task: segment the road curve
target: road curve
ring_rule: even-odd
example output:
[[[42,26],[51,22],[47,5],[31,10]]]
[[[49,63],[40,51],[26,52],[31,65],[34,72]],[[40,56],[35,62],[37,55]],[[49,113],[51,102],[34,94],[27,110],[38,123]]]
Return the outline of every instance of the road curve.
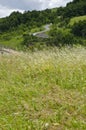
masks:
[[[42,31],[33,33],[33,37],[34,36],[42,38],[48,38],[49,37],[48,34],[45,33],[50,30],[50,26],[53,24],[51,23],[52,24],[48,24],[44,26],[44,30]]]

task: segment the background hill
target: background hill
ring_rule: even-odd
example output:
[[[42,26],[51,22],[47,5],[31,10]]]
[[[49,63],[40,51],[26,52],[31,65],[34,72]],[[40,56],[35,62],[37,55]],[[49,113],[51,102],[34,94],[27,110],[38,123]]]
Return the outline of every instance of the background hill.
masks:
[[[11,13],[9,17],[1,18],[0,21],[0,44],[14,48],[22,48],[22,45],[25,46],[23,45],[27,46],[32,43],[36,45],[38,43],[42,44],[40,43],[46,42],[44,43],[48,45],[50,44],[51,46],[51,43],[58,46],[58,44],[64,45],[67,44],[74,44],[76,43],[85,44],[85,40],[86,34],[85,24],[86,22],[82,22],[86,20],[86,1],[84,0],[72,0],[74,1],[69,3],[65,6],[67,7],[61,7],[52,9],[48,9],[41,11],[35,11],[37,10],[29,11],[25,11],[23,14],[19,12],[15,12]],[[52,23],[52,26],[50,32],[48,32],[48,35],[50,35],[49,39],[45,40],[46,39],[38,39],[35,37],[31,36],[31,34],[38,31],[43,30],[43,25],[49,24]],[[80,29],[81,30],[80,35],[76,33],[78,32],[75,30],[79,30],[78,28],[80,24],[82,25]],[[80,22],[79,25],[75,25],[75,24],[77,20]],[[81,38],[80,37],[83,37],[83,39]],[[79,37],[77,37],[78,35]],[[79,40],[76,40],[77,39]]]

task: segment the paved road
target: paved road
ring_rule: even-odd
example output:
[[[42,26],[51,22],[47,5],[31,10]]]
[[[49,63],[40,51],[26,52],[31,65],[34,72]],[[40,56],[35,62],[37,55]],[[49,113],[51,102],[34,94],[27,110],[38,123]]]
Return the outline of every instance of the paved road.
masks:
[[[42,38],[48,38],[49,37],[48,34],[45,33],[50,30],[50,26],[53,24],[48,24],[43,27],[46,28],[42,31],[33,33],[33,37],[34,36]]]

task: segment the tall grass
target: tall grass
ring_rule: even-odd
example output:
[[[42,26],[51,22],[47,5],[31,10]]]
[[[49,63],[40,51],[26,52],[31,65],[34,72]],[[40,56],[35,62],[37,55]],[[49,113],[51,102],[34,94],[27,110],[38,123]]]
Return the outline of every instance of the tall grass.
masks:
[[[85,102],[86,80],[86,49],[82,47],[66,48],[68,47],[60,49],[54,48],[53,48],[46,50],[27,53],[17,53],[14,55],[9,55],[3,54],[5,55],[0,55],[0,130],[76,130],[85,130],[86,128],[86,106]]]

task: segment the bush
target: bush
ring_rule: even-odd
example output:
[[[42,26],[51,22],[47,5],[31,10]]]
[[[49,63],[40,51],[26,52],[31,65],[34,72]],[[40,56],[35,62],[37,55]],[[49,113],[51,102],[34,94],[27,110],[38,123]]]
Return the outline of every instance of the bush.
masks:
[[[80,22],[74,24],[72,27],[72,33],[77,36],[86,38],[86,20],[82,21],[78,21]]]
[[[23,36],[23,40],[22,44],[28,47],[31,46],[33,46],[33,43],[37,41],[37,38],[35,36],[27,34],[24,34]]]
[[[75,38],[73,34],[69,32],[63,30],[59,30],[53,29],[50,31],[51,40],[50,44],[52,41],[53,44],[57,46],[62,45],[68,45],[66,44],[71,45],[75,43]]]

